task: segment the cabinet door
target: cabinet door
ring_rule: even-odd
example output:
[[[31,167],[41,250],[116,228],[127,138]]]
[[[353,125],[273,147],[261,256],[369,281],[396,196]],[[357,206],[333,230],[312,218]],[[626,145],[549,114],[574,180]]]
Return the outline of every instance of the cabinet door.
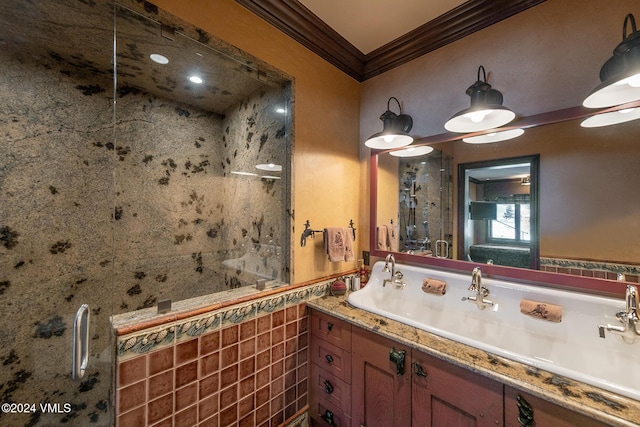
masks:
[[[509,386],[505,386],[505,426],[521,427],[524,426],[531,427],[542,426],[565,427],[604,427],[609,425],[595,420],[583,415],[559,406],[539,398],[517,390]]]
[[[461,427],[494,427],[503,425],[503,385],[480,375],[425,354],[415,351],[413,355],[412,376],[412,426],[429,427],[452,426]]]
[[[410,378],[411,353],[409,348],[369,332],[356,328],[352,329],[352,427],[409,427],[411,423],[411,382]],[[404,354],[404,370],[402,370],[400,360]],[[398,363],[391,360],[392,356]]]

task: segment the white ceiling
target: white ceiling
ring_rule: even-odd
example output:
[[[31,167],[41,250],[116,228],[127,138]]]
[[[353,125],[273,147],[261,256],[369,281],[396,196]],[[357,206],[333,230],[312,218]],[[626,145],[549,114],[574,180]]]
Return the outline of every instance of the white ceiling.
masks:
[[[366,54],[396,39],[464,3],[464,0],[298,0],[309,10],[362,52]]]

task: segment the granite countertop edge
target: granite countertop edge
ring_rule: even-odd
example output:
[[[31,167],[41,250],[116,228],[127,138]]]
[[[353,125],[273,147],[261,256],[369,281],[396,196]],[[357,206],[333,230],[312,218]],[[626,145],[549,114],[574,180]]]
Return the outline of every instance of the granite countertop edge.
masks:
[[[599,421],[615,426],[637,426],[640,419],[640,402],[632,399],[518,362],[457,342],[350,305],[345,297],[326,296],[308,301],[307,306],[425,353],[467,369],[568,409],[587,415]]]

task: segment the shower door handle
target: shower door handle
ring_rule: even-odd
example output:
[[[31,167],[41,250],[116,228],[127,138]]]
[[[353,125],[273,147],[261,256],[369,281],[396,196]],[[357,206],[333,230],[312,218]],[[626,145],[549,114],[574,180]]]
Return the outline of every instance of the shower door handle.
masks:
[[[83,304],[78,310],[75,316],[73,328],[72,363],[72,380],[81,380],[87,367],[89,355],[89,320],[90,316],[89,307],[87,304]]]

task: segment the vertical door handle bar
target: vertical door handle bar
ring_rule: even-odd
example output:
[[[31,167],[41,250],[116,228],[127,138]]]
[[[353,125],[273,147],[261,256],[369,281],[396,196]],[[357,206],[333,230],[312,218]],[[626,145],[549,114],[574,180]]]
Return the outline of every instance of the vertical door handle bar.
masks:
[[[82,379],[83,376],[87,367],[89,355],[89,320],[90,316],[89,307],[87,304],[83,304],[78,310],[75,316],[73,328],[72,370],[72,379],[75,380]]]

